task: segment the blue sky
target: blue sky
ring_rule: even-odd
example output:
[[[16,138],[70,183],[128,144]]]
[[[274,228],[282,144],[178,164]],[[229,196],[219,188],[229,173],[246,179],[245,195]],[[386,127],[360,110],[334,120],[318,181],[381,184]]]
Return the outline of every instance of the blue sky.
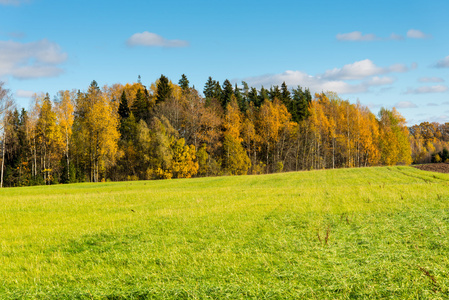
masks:
[[[183,73],[200,92],[209,76],[222,82],[227,79],[239,84],[243,80],[254,87],[279,85],[284,81],[291,87],[308,87],[314,92],[331,90],[354,103],[358,100],[376,114],[381,106],[389,108],[395,106],[407,120],[409,125],[422,122],[449,122],[449,0],[377,1],[282,1],[127,1],[79,0],[75,1],[35,0],[0,0],[0,78],[12,92],[20,106],[27,107],[31,93],[47,92],[54,97],[58,90],[86,89],[94,78],[100,85],[119,83],[136,82],[139,74],[144,85],[151,85],[162,73],[176,83]]]

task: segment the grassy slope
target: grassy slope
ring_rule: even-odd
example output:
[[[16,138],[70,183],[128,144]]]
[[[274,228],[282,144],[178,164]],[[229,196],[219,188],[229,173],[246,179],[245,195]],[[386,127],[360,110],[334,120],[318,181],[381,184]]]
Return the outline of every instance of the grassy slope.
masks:
[[[80,299],[89,298],[254,298],[349,298],[353,297],[444,298],[449,296],[449,175],[426,172],[407,167],[315,171],[257,176],[225,177],[182,180],[65,185],[0,190],[0,298]]]

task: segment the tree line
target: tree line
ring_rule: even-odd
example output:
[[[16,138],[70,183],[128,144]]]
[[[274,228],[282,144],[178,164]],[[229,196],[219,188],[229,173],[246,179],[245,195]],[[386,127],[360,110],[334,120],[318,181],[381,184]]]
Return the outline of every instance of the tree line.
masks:
[[[405,120],[394,108],[390,110],[383,108],[377,116],[359,103],[353,104],[332,92],[311,94],[309,89],[298,86],[291,89],[284,83],[280,86],[256,89],[243,82],[241,86],[233,85],[228,79],[221,84],[210,76],[204,87],[202,96],[190,83],[184,74],[176,85],[162,74],[156,81],[147,87],[141,83],[140,76],[137,83],[99,87],[96,81],[92,82],[86,91],[60,91],[52,100],[48,94],[35,96],[32,108],[19,110],[10,105],[10,96],[4,85],[0,84],[0,105],[2,161],[2,186],[20,186],[61,183],[180,178],[207,176],[255,174],[329,168],[408,164],[412,163],[412,152]]]
[[[431,123],[427,122],[423,122],[418,125],[414,125],[409,128],[413,162],[418,164],[427,163],[449,162],[449,123],[441,124],[435,122]]]

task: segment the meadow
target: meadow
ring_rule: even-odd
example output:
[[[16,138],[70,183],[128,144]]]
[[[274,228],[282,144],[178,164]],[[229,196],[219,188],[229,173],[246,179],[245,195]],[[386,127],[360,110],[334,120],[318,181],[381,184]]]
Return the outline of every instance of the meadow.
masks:
[[[171,180],[93,183],[1,189],[0,197],[0,299],[331,299],[372,298],[405,299],[448,299],[449,292],[449,175],[423,171],[410,167],[376,167],[371,168],[324,170],[253,176],[241,176]]]

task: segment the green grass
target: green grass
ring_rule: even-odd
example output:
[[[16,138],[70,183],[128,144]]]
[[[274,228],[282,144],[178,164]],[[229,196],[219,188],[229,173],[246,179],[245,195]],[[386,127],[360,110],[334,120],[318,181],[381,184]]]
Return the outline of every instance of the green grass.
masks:
[[[226,177],[177,180],[63,185],[4,189],[0,191],[0,299],[283,299],[287,298],[322,299],[379,298],[416,299],[449,299],[449,175],[427,172],[408,167],[386,167],[302,172],[255,176]]]

